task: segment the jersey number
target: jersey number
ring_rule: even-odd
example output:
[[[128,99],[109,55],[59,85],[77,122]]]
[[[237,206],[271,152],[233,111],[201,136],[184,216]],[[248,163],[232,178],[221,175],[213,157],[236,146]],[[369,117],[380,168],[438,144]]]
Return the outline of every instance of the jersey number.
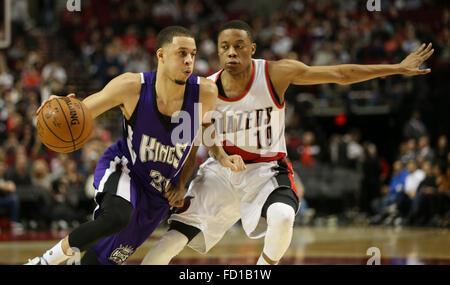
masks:
[[[266,147],[270,147],[272,144],[272,130],[271,126],[268,126],[266,129],[265,134],[266,142],[265,140]],[[257,139],[257,147],[258,149],[262,149],[263,147],[261,140],[262,137],[260,136],[264,135],[264,131],[262,132],[263,134],[261,134],[260,130],[258,130],[256,135]]]

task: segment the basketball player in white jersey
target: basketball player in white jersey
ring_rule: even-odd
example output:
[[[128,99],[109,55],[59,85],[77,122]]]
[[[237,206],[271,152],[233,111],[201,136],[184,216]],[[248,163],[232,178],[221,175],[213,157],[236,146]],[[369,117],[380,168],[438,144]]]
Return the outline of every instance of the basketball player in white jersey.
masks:
[[[284,113],[285,101],[284,94],[289,85],[306,85],[327,83],[350,84],[393,74],[413,75],[428,74],[430,69],[420,70],[419,66],[433,54],[430,43],[426,48],[423,44],[417,51],[410,54],[400,64],[364,65],[308,66],[299,61],[291,60],[271,61],[252,59],[256,46],[253,40],[251,28],[243,21],[231,21],[220,29],[218,37],[218,52],[223,69],[210,77],[217,84],[219,93],[215,108],[217,112],[213,121],[216,133],[223,145],[223,149],[214,153],[219,156],[222,150],[229,154],[240,154],[246,163],[246,169],[242,172],[233,172],[219,164],[216,159],[210,158],[200,166],[197,176],[189,186],[185,207],[170,217],[171,228],[148,253],[141,264],[167,264],[187,245],[201,253],[206,253],[220,240],[228,229],[240,219],[247,235],[251,238],[265,237],[263,250],[256,264],[277,264],[288,248],[292,238],[294,218],[299,208],[299,194],[294,184],[292,168],[286,160],[286,148],[284,132]],[[171,190],[178,193],[183,193],[185,185],[178,185]]]

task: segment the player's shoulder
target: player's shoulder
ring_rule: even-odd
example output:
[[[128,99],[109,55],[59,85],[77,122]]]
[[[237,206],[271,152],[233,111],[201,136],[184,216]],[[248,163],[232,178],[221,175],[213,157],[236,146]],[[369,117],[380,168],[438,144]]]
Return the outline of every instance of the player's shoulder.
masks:
[[[268,61],[267,60],[269,69],[285,70],[289,70],[294,68],[297,69],[301,67],[308,67],[302,62],[297,60],[291,59],[280,59],[278,60]]]
[[[118,76],[117,79],[119,80],[120,84],[125,86],[126,87],[137,87],[141,85],[142,83],[143,78],[143,74],[137,73],[127,72]]]
[[[209,93],[213,93],[217,94],[217,86],[214,81],[204,77],[199,77],[199,84],[201,88],[205,92]]]
[[[200,100],[214,100],[217,98],[218,94],[218,90],[216,85],[215,82],[204,77],[197,77],[199,78],[200,92],[200,96],[201,96]]]

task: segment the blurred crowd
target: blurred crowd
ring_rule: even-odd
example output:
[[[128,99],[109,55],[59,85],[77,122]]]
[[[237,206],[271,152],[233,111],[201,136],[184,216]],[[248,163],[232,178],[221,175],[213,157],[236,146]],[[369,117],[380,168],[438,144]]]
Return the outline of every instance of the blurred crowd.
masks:
[[[199,52],[196,59],[195,74],[208,75],[220,69],[216,49],[216,33],[222,22],[237,18],[248,22],[254,28],[257,51],[254,57],[272,60],[283,58],[297,59],[309,65],[395,63],[399,62],[423,42],[432,42],[435,52],[425,66],[433,69],[428,77],[410,78],[394,76],[349,86],[333,85],[289,87],[286,98],[289,102],[287,134],[289,154],[305,187],[305,200],[320,212],[342,211],[355,208],[373,218],[374,223],[413,223],[441,225],[448,214],[449,170],[448,138],[449,126],[447,82],[450,59],[450,12],[445,1],[415,0],[381,1],[382,12],[368,12],[365,0],[244,1],[180,0],[176,1],[112,0],[82,1],[82,12],[68,12],[64,1],[48,0],[12,0],[12,42],[10,47],[0,51],[0,227],[10,225],[19,232],[22,228],[67,228],[88,219],[93,209],[92,176],[96,161],[107,147],[120,135],[120,111],[112,111],[97,119],[93,139],[81,150],[68,155],[54,153],[45,148],[36,137],[34,114],[40,103],[52,94],[64,95],[73,92],[82,98],[101,89],[110,80],[121,73],[150,71],[156,68],[155,45],[158,31],[168,25],[183,25],[196,33]],[[394,142],[398,158],[379,156],[377,143],[364,139],[365,130],[348,128],[339,133],[326,132],[314,123],[314,111],[318,108],[343,108],[344,112],[352,112],[352,106],[370,107],[388,106],[387,116],[394,114],[395,124],[403,126],[398,141]],[[312,108],[303,108],[306,101]]]
[[[432,146],[428,132],[415,132],[413,136],[408,136],[411,126],[405,123],[403,139],[398,148],[395,159],[392,164],[378,154],[377,146],[372,141],[361,141],[360,130],[354,129],[345,134],[332,134],[325,145],[316,142],[314,132],[306,131],[300,136],[288,136],[288,152],[295,170],[305,189],[304,197],[308,206],[314,209],[319,216],[336,215],[340,224],[347,224],[359,220],[361,224],[446,227],[450,227],[450,150],[447,135],[440,135]],[[356,216],[351,214],[357,212]]]

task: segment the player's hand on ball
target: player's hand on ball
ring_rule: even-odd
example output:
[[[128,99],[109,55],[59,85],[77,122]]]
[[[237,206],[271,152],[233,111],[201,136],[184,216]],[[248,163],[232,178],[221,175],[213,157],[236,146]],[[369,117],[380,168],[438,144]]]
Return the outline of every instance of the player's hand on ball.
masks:
[[[51,95],[48,99],[42,102],[40,107],[37,109],[36,114],[38,114],[45,105],[50,101],[56,98],[62,97],[64,96]],[[67,95],[67,97],[72,98],[76,97],[74,93],[70,93],[72,94]]]
[[[245,170],[246,168],[245,164],[241,156],[239,155],[230,155],[232,156],[227,155],[218,159],[219,163],[223,166],[229,168],[233,171],[235,172],[239,172]]]
[[[403,74],[408,76],[421,75],[431,72],[431,69],[418,69],[433,53],[435,49],[431,49],[432,45],[430,42],[426,48],[425,42],[417,51],[413,52],[406,57],[400,64],[401,69]]]
[[[168,200],[171,207],[171,209],[175,207],[176,208],[182,207],[184,203],[184,197],[186,193],[186,190],[184,186],[178,186],[174,187],[169,183],[166,188],[164,195],[164,197]]]
[[[45,146],[53,151],[63,153],[69,153],[79,149],[89,140],[93,130],[93,119],[90,111],[83,102],[75,98],[75,94],[70,94],[67,96],[58,96],[52,95],[49,99],[44,101],[37,111],[36,129],[39,139]]]

